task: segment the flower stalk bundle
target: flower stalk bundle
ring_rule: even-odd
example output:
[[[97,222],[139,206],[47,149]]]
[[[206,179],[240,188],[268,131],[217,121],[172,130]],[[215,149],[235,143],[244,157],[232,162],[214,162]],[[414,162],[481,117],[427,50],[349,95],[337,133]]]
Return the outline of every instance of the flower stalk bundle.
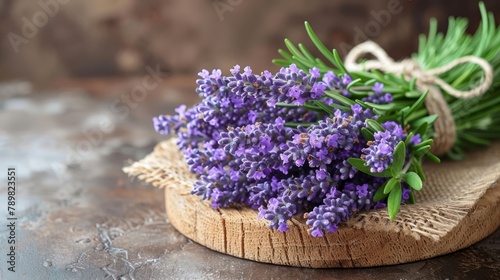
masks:
[[[465,35],[467,19],[451,18],[446,34],[438,33],[434,20],[428,36],[421,36],[418,53],[403,62],[395,62],[372,42],[355,47],[343,63],[336,51],[327,49],[306,22],[306,29],[313,43],[326,60],[315,58],[303,45],[284,40],[288,50],[278,50],[282,57],[273,61],[282,67],[279,72],[254,73],[250,67],[240,68],[237,64],[226,77],[218,70],[200,72],[197,89],[202,101],[190,109],[183,105],[176,109],[177,115],[162,115],[153,119],[155,129],[162,134],[177,133],[179,148],[183,151],[190,170],[199,176],[191,193],[212,202],[213,208],[228,207],[234,204],[244,204],[258,211],[258,217],[267,220],[271,228],[286,232],[290,218],[302,214],[314,237],[337,231],[339,223],[346,221],[356,212],[386,207],[391,220],[396,217],[401,204],[415,203],[414,192],[422,189],[426,177],[421,164],[425,158],[439,163],[439,155],[462,160],[466,151],[476,147],[489,145],[490,141],[500,138],[500,70],[500,28],[495,25],[494,16],[481,4],[482,23],[475,35]],[[356,63],[362,53],[371,53],[378,59]]]

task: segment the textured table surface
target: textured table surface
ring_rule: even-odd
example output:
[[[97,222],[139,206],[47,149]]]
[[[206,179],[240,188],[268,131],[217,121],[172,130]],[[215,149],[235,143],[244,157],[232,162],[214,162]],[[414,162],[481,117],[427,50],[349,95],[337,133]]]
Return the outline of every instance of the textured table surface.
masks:
[[[178,104],[196,102],[196,95],[189,79],[169,78],[142,96],[132,95],[134,87],[142,83],[140,78],[127,80],[68,82],[59,84],[58,88],[22,94],[0,88],[0,179],[5,183],[7,166],[15,166],[17,170],[16,216],[18,217],[16,231],[16,272],[8,271],[4,252],[8,250],[6,219],[7,184],[0,189],[0,249],[0,279],[341,279],[500,279],[500,231],[467,249],[448,255],[414,263],[384,267],[360,269],[304,269],[263,264],[227,256],[207,249],[185,238],[172,227],[165,215],[163,191],[129,178],[121,171],[122,167],[142,158],[152,150],[155,144],[164,138],[155,134],[151,124],[151,116],[173,111]]]

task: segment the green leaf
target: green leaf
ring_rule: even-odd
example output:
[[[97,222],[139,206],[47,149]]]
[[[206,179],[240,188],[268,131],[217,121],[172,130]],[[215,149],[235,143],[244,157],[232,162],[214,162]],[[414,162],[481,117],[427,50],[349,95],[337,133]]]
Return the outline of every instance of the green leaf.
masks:
[[[372,109],[372,110],[375,114],[379,116],[384,115],[388,112],[386,111],[381,110],[377,109]]]
[[[284,125],[288,127],[292,127],[296,128],[300,126],[303,127],[307,128],[308,127],[312,125],[316,124],[318,123],[300,123],[290,122],[286,122]]]
[[[359,82],[363,81],[362,80],[358,78],[359,79],[355,79],[348,84],[346,88],[348,90],[352,89],[350,88],[352,87]]]
[[[377,118],[377,120],[380,124],[381,123],[388,121],[393,121],[397,119],[397,117],[391,114],[386,114],[384,115],[383,115]]]
[[[383,193],[385,194],[389,194],[396,185],[399,181],[400,182],[397,178],[391,178],[387,183],[385,186]]]
[[[405,92],[402,88],[398,87],[384,87],[383,90],[384,93],[390,93],[394,95],[395,94],[399,93],[403,93]]]
[[[366,174],[376,177],[384,177],[382,178],[388,177],[392,177],[392,175],[389,170],[386,170],[382,172],[378,173],[373,173],[370,171],[370,167],[366,166],[365,165],[365,161],[361,159],[357,158],[349,158],[348,161],[350,164],[358,170]]]
[[[405,117],[407,117],[409,116],[424,104],[426,98],[428,94],[428,91],[427,91],[423,94],[421,94],[421,95],[417,100],[410,108],[406,113]]]
[[[426,135],[429,123],[425,122],[423,123],[419,126],[418,127],[415,131],[415,134],[420,134],[421,137],[424,137]]]
[[[422,182],[421,178],[419,177],[417,173],[413,172],[408,172],[403,176],[403,180],[414,189],[418,191],[420,191],[421,190],[423,185]]]
[[[432,116],[423,117],[416,120],[411,124],[414,127],[418,127],[422,124],[426,122],[427,123],[430,125],[433,124],[438,117],[438,115],[430,115]]]
[[[392,102],[387,104],[379,104],[368,102],[359,101],[358,103],[362,104],[360,105],[364,105],[367,107],[372,108],[383,111],[388,111],[392,110],[396,108],[396,104]]]
[[[402,171],[404,165],[406,154],[406,149],[404,141],[400,141],[394,150],[393,157],[393,163],[389,166],[392,167],[398,173]]]
[[[383,131],[385,131],[381,124],[376,121],[372,119],[367,119],[365,122],[369,129],[370,129],[374,132]]]
[[[392,82],[388,79],[386,77],[383,73],[375,69],[372,69],[371,72],[375,76],[378,81],[382,83],[386,86],[389,86],[393,84],[393,82]]]
[[[410,132],[407,136],[405,142],[405,146],[409,146],[409,143],[414,134],[412,133],[414,132]]]
[[[378,202],[384,199],[388,196],[388,194],[384,194],[384,189],[387,183],[387,182],[380,187],[378,189],[375,193],[372,199],[374,202]]]
[[[414,168],[416,172],[422,180],[423,181],[425,181],[426,177],[421,165],[421,160],[416,158],[413,158],[412,161],[412,165]]]
[[[472,135],[464,133],[462,136],[462,138],[474,144],[475,145],[479,145],[488,146],[492,143],[490,141],[476,137]]]
[[[428,158],[432,161],[436,163],[440,163],[442,161],[437,156],[431,153],[427,153],[425,154],[427,158]]]
[[[351,111],[351,108],[347,106],[343,106],[335,103],[332,103],[329,105],[328,106],[339,109],[340,110],[344,112],[348,112]]]
[[[287,60],[283,59],[273,59],[272,62],[273,64],[284,67],[288,67],[290,64],[291,63]]]
[[[285,39],[284,41],[286,46],[290,52],[293,56],[297,56],[297,57],[306,59],[303,55],[295,46],[289,39]]]
[[[402,194],[401,182],[398,181],[393,189],[390,193],[388,197],[388,201],[387,206],[389,216],[391,221],[394,220],[399,210],[401,202]]]
[[[410,92],[414,91],[417,79],[416,78],[412,78],[409,85]],[[413,97],[407,96],[411,98]],[[413,96],[416,97],[418,96]]]
[[[349,72],[345,67],[339,55],[337,50],[335,49],[333,49],[332,53],[337,63],[337,65],[342,72],[348,74]]]
[[[323,54],[323,56],[333,64],[336,68],[340,69],[336,62],[336,59],[331,51],[326,48],[325,46],[317,36],[312,29],[312,28],[308,22],[306,20],[305,25],[306,31],[308,34],[311,40],[319,51]]]
[[[374,139],[374,134],[370,131],[364,127],[361,128],[361,133],[363,137],[366,141],[373,141]]]
[[[365,106],[366,107],[373,108],[382,111],[391,111],[400,110],[414,103],[411,101],[396,101],[386,104],[379,104],[368,102],[358,101],[358,103]]]
[[[304,57],[305,57],[313,62],[315,61],[315,59],[303,44],[299,43],[298,46],[301,52],[303,53]]]
[[[421,148],[432,144],[433,143],[433,139],[428,139],[424,141],[423,141],[420,143],[412,147],[416,150]]]
[[[415,204],[415,199],[414,194],[412,189],[410,189],[410,196],[409,201],[411,204]]]
[[[300,56],[293,55],[295,56],[291,57],[293,58],[293,63],[294,63],[301,69],[305,71],[309,71],[307,70],[316,66],[310,61]]]
[[[420,158],[425,154],[431,149],[431,146],[429,145],[422,147],[414,151],[413,153],[415,157]]]
[[[293,61],[292,55],[291,55],[286,51],[282,49],[279,49],[278,52],[285,60],[289,61]]]
[[[336,92],[330,91],[325,91],[325,95],[339,102],[344,105],[349,106],[356,104],[356,102]]]
[[[332,108],[321,101],[317,100],[314,100],[314,104],[316,105],[325,111],[327,114],[332,115],[334,114],[334,110]]]
[[[292,104],[288,103],[281,102],[277,102],[275,105],[280,107],[291,108],[299,108],[299,106],[297,105]]]
[[[316,65],[317,63],[318,68],[322,69],[326,69],[327,70],[323,72],[330,71],[334,71],[332,72],[337,73],[338,71],[337,69],[330,67],[332,66],[327,66],[321,59],[317,58],[315,60]]]

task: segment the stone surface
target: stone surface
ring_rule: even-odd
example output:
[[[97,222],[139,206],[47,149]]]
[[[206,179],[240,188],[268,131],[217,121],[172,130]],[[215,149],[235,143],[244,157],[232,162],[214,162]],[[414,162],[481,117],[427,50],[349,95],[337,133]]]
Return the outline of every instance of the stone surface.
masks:
[[[5,182],[6,166],[16,166],[18,171],[17,216],[17,273],[7,272],[4,253],[8,247],[5,215],[6,195],[5,183],[0,190],[0,279],[295,279],[500,279],[500,230],[481,242],[459,252],[423,261],[401,265],[363,269],[302,269],[258,263],[224,255],[205,248],[185,238],[172,227],[165,215],[163,191],[128,178],[120,169],[128,163],[142,158],[163,138],[154,133],[150,120],[153,115],[171,112],[180,102],[195,103],[194,85],[184,82],[192,79],[169,78],[148,94],[144,101],[130,102],[131,107],[121,100],[131,94],[132,88],[141,82],[140,78],[129,80],[67,82],[64,89],[37,91],[22,95],[13,91],[0,90],[0,181]],[[124,105],[120,112],[111,108]]]

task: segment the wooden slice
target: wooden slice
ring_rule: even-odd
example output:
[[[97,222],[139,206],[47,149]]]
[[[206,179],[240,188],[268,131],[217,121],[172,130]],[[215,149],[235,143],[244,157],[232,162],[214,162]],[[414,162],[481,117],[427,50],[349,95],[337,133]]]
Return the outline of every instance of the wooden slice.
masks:
[[[500,142],[488,149],[471,154],[467,160],[460,162],[445,162],[438,165],[432,164],[424,166],[427,178],[424,189],[416,195],[417,203],[413,205],[402,205],[396,221],[390,222],[385,209],[358,213],[346,223],[340,225],[338,231],[319,238],[310,236],[304,220],[299,217],[293,218],[289,224],[290,229],[285,233],[269,229],[267,221],[257,219],[257,212],[246,207],[235,207],[227,209],[213,209],[208,201],[200,201],[199,197],[190,194],[195,178],[186,168],[183,157],[171,140],[159,144],[151,155],[124,170],[156,186],[165,188],[166,211],[173,226],[187,237],[198,243],[216,251],[238,257],[261,262],[292,266],[320,268],[349,267],[365,267],[405,263],[433,257],[453,252],[471,245],[492,233],[500,226]]]

